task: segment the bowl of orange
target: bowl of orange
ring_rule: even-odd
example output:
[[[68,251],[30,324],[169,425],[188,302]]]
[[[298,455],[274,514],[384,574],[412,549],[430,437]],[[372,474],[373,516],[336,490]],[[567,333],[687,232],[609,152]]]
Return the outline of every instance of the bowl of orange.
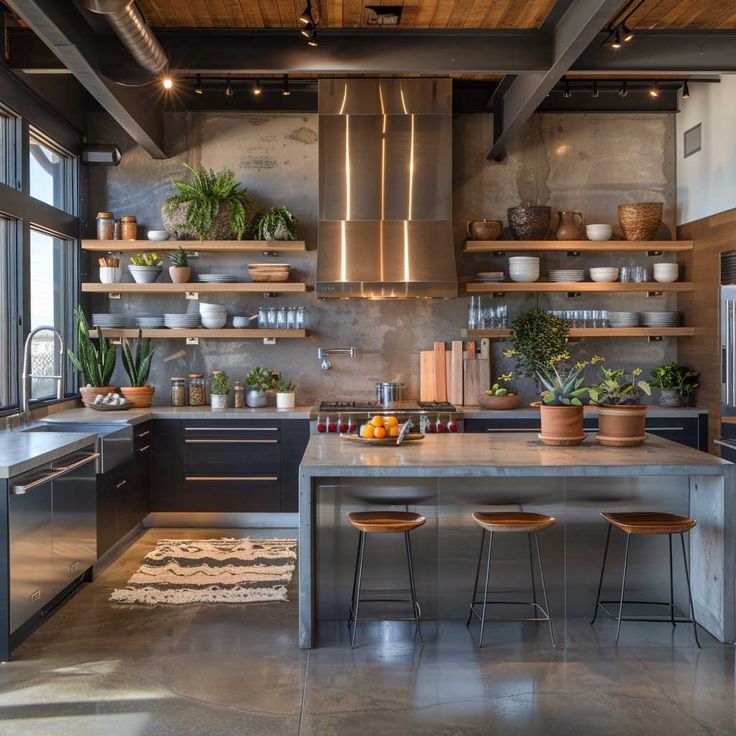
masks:
[[[396,445],[396,441],[401,431],[401,426],[396,416],[375,415],[372,419],[360,426],[357,434],[345,434],[340,436],[344,438],[374,444]],[[404,437],[404,441],[415,441],[424,437],[421,433],[407,433]]]

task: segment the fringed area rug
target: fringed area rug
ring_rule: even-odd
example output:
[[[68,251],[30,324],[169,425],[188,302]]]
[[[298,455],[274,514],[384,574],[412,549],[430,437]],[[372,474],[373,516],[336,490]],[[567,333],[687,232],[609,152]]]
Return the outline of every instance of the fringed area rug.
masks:
[[[257,602],[287,601],[287,588],[295,568],[297,542],[293,539],[222,538],[197,540],[192,539],[160,540],[153,551],[146,556],[142,565],[123,588],[114,590],[110,598],[110,602],[132,604],[248,603]]]

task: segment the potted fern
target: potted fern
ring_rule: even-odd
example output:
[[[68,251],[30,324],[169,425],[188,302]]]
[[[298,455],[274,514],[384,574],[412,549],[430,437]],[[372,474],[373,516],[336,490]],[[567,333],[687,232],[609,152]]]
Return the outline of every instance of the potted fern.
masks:
[[[165,201],[162,210],[162,216],[165,229],[180,239],[222,240],[235,239],[240,240],[251,230],[255,213],[252,200],[236,180],[232,171],[223,169],[216,173],[203,167],[194,168],[184,164],[191,175],[191,180],[171,180],[176,193]]]
[[[228,374],[220,370],[213,371],[210,383],[211,407],[213,411],[226,409],[228,404],[228,398],[230,387]]]
[[[273,240],[280,241],[288,241],[296,239],[296,230],[297,220],[291,211],[284,206],[271,208],[258,216],[255,226],[255,239],[260,240],[269,241]]]
[[[276,398],[276,406],[280,409],[293,409],[295,405],[295,384],[289,379],[283,376],[281,376],[275,384]]]
[[[246,402],[247,406],[252,408],[263,407],[267,405],[267,399],[266,390],[272,387],[271,376],[269,370],[261,367],[256,367],[251,370],[246,377]]]
[[[67,350],[68,356],[75,368],[81,375],[85,385],[79,388],[82,400],[85,405],[91,404],[97,395],[104,395],[116,392],[117,387],[110,385],[110,381],[114,371],[116,359],[116,348],[105,338],[102,329],[98,330],[97,346],[89,334],[89,326],[82,310],[78,305],[76,310],[77,332],[77,351]]]
[[[138,329],[138,336],[135,350],[131,350],[130,341],[124,336],[122,340],[122,357],[124,369],[130,381],[130,386],[121,386],[121,394],[137,408],[151,407],[155,388],[147,384],[154,350],[151,346],[151,339],[142,337],[142,331]]]
[[[168,257],[170,262],[169,271],[170,278],[173,283],[183,283],[188,282],[191,275],[191,269],[188,264],[188,257],[186,252],[180,246],[175,250],[170,252]]]

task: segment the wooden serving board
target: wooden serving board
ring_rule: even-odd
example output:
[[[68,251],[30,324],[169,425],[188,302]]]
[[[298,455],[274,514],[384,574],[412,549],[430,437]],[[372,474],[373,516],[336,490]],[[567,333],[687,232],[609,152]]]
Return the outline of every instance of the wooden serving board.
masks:
[[[376,445],[390,445],[397,446],[397,437],[392,438],[388,437],[379,439],[375,438],[363,438],[356,434],[340,434],[339,438],[365,444]],[[402,444],[406,442],[416,442],[424,439],[425,435],[418,433],[407,433],[402,440]]]

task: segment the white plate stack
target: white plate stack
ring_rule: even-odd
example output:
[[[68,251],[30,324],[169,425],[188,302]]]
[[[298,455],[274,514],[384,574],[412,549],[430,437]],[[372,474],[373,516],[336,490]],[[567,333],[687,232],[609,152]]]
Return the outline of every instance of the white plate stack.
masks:
[[[222,328],[226,325],[227,319],[227,312],[225,308],[217,304],[200,303],[199,308],[203,327],[210,329],[217,329]]]
[[[92,314],[92,326],[110,329],[119,329],[127,327],[127,316],[120,314],[102,313]]]
[[[509,258],[509,277],[512,281],[526,283],[535,281],[539,278],[540,272],[540,261],[539,257],[514,256]]]
[[[659,327],[677,327],[679,323],[679,313],[675,311],[659,311],[655,312],[641,312],[641,321],[644,326],[656,328]]]
[[[638,327],[640,323],[640,316],[639,312],[608,311],[608,320],[610,327],[619,328]]]
[[[189,314],[177,314],[169,313],[163,315],[164,319],[164,327],[172,329],[191,329],[199,327],[200,317],[199,313]]]
[[[158,329],[164,327],[164,320],[163,316],[139,316],[135,318],[136,326],[142,329]]]
[[[198,274],[198,281],[204,283],[234,283],[236,280],[236,276],[229,274],[223,274],[210,273],[206,274]]]
[[[550,282],[558,283],[573,282],[583,282],[585,274],[583,269],[559,269],[549,271],[548,276]]]

